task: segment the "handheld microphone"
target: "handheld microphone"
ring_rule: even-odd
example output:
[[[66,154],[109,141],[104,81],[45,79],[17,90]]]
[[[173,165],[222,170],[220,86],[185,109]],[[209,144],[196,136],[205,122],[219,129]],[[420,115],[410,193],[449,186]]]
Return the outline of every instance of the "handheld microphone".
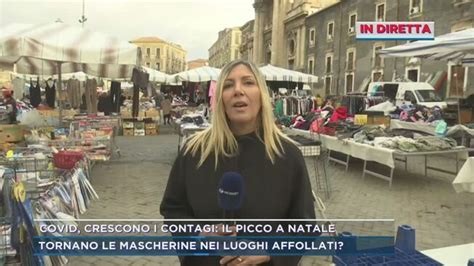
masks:
[[[236,172],[225,172],[222,177],[219,184],[218,191],[218,202],[219,206],[223,209],[224,213],[224,219],[232,219],[236,218],[235,212],[240,209],[243,201],[244,195],[244,179],[242,175]],[[232,223],[235,224],[235,222]]]

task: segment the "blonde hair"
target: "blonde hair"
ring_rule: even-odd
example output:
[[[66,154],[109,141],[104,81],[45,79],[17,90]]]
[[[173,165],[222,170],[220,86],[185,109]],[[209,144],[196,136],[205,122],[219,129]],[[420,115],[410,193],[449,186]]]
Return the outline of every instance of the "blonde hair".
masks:
[[[265,145],[266,154],[273,164],[277,156],[282,157],[284,152],[282,144],[282,140],[286,140],[293,143],[275,124],[270,96],[265,81],[257,67],[248,61],[236,60],[227,64],[222,70],[218,79],[216,87],[214,108],[212,118],[212,126],[205,130],[197,133],[190,138],[184,150],[184,154],[191,153],[194,157],[200,150],[200,159],[197,167],[200,167],[211,154],[214,154],[215,160],[215,167],[217,168],[219,157],[228,157],[235,156],[238,152],[238,144],[236,139],[231,131],[222,98],[224,82],[230,73],[236,66],[241,65],[247,66],[251,71],[255,77],[257,85],[260,90],[261,109],[258,116],[257,136],[261,142]]]

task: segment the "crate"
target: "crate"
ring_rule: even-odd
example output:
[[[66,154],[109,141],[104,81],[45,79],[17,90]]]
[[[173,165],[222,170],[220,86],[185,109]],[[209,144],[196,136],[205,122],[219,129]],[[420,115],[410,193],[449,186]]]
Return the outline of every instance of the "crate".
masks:
[[[145,129],[156,129],[156,124],[154,123],[146,123],[145,125]]]
[[[416,250],[415,245],[416,241],[415,236],[415,229],[407,225],[400,225],[398,228],[395,246],[395,255],[371,256],[363,254],[359,256],[344,256],[346,257],[333,256],[333,263],[337,266],[342,266],[351,265],[359,266],[372,265],[381,266],[404,265],[414,265],[437,266],[441,266],[442,264]]]
[[[154,129],[145,129],[145,133],[147,136],[150,135],[157,135],[157,133],[156,129],[152,128]]]
[[[143,122],[134,122],[134,128],[140,130],[145,129],[145,123]]]
[[[134,136],[145,136],[145,129],[134,129]]]
[[[134,127],[134,122],[123,122],[123,128],[126,129],[133,129]]]
[[[132,129],[125,128],[127,129],[123,129],[123,136],[134,136],[134,131],[133,127]]]
[[[304,157],[305,156],[320,156],[321,146],[298,146],[301,151]]]

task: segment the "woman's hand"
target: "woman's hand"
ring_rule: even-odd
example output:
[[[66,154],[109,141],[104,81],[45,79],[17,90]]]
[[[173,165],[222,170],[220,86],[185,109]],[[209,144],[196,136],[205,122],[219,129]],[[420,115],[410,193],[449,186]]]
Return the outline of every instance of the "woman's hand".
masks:
[[[270,261],[270,257],[268,256],[225,256],[220,260],[220,264],[223,265],[233,266],[236,265],[257,265]]]

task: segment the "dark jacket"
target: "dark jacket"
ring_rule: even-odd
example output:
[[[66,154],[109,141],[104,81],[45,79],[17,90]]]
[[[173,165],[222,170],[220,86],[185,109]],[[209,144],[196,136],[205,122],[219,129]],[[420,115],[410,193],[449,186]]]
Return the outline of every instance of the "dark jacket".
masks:
[[[161,213],[165,219],[179,219],[183,218],[194,219],[218,219],[223,217],[223,212],[218,205],[218,184],[224,172],[231,171],[238,171],[245,179],[245,197],[241,208],[236,215],[236,218],[247,219],[289,219],[293,218],[306,219],[315,218],[314,208],[310,183],[304,159],[300,151],[294,144],[284,141],[285,156],[281,158],[278,156],[274,165],[266,155],[264,144],[253,134],[237,137],[239,148],[239,155],[235,157],[221,160],[216,171],[214,156],[210,156],[200,168],[196,169],[200,156],[193,157],[189,154],[179,154],[172,168],[164,196],[160,208]],[[180,258],[182,265],[219,265],[219,257],[184,257]],[[289,266],[298,264],[300,257],[273,257],[271,262],[263,265],[282,265]]]

